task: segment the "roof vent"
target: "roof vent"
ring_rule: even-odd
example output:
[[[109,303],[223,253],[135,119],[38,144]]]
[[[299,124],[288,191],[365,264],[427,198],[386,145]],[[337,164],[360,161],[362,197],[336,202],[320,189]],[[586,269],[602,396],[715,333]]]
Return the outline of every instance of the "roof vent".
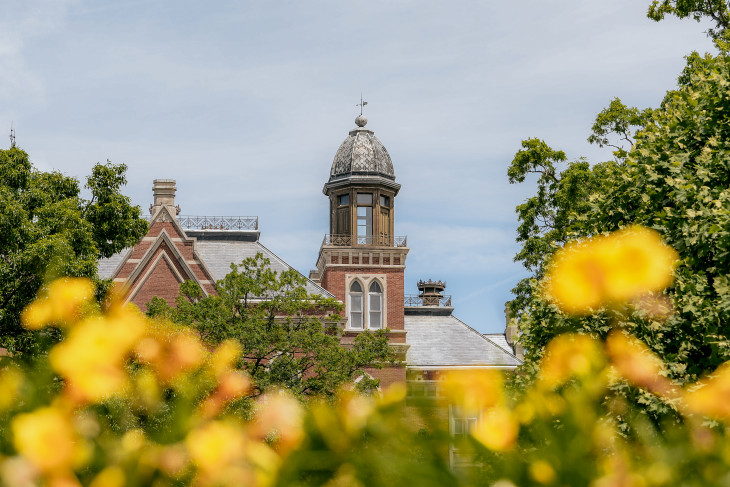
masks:
[[[428,281],[420,280],[417,284],[419,291],[419,296],[422,300],[423,306],[439,306],[440,302],[443,297],[443,292],[446,286],[445,282],[439,281],[433,281],[429,279]]]

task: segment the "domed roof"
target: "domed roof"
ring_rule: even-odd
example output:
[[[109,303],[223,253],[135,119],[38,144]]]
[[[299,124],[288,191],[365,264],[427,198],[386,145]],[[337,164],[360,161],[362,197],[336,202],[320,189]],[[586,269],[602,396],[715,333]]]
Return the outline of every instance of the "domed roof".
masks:
[[[334,158],[330,174],[330,182],[352,176],[380,176],[391,180],[395,179],[393,166],[390,156],[381,142],[375,137],[373,132],[363,127],[367,122],[366,118],[361,115],[356,118],[357,128],[350,131],[348,136],[340,146]]]

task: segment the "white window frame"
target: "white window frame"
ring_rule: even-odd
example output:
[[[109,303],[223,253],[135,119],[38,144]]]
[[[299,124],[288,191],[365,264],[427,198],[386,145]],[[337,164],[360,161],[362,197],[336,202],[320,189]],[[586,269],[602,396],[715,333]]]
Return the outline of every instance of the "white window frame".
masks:
[[[387,327],[387,315],[385,311],[387,308],[386,275],[346,275],[346,312],[347,320],[346,329],[359,331],[383,329]],[[378,294],[380,307],[378,311],[380,320],[379,327],[370,327],[371,315],[371,296],[376,297]],[[354,311],[362,316],[362,327],[353,327],[353,298],[359,298],[361,303],[361,311]],[[380,293],[370,293],[370,287],[373,282],[377,282],[381,292]],[[362,292],[352,292],[351,287],[355,281],[360,285]]]

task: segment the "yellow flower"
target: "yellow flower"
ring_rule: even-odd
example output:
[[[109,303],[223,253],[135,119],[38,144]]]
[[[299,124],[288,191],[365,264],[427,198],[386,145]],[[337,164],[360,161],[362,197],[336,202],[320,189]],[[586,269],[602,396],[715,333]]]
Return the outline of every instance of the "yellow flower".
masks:
[[[97,402],[123,391],[128,386],[128,377],[124,368],[124,362],[133,345],[144,333],[145,325],[143,319],[132,311],[118,312],[105,317],[100,316],[87,318],[72,329],[67,339],[53,348],[49,355],[51,365],[67,382],[69,390],[78,400]]]
[[[139,342],[136,346],[135,351],[140,360],[151,365],[153,369],[163,383],[169,383],[175,380],[183,374],[200,366],[206,358],[206,350],[197,335],[191,330],[164,323],[157,322],[149,335]]]
[[[550,463],[544,460],[539,460],[529,465],[529,472],[530,476],[536,481],[542,484],[548,484],[552,483],[555,479],[556,475],[555,471]]]
[[[210,360],[210,364],[214,374],[218,378],[227,373],[230,369],[234,368],[242,354],[242,349],[240,343],[234,340],[225,340],[218,346],[211,356]]]
[[[13,443],[17,451],[39,469],[46,472],[50,471],[65,470],[75,464],[83,450],[81,440],[75,432],[70,418],[63,412],[56,408],[46,407],[31,412],[18,415],[12,420]]]
[[[543,283],[546,298],[552,301],[564,312],[572,314],[588,314],[600,306],[623,302],[648,293],[661,291],[671,283],[678,256],[676,251],[664,244],[658,232],[636,225],[616,232],[608,236],[599,236],[570,243],[556,253],[549,271]]]
[[[516,443],[519,430],[519,421],[512,411],[503,406],[498,406],[488,411],[481,419],[474,430],[472,432],[472,436],[483,444],[488,448],[495,451],[504,451],[512,449]]]
[[[283,391],[272,393],[266,393],[260,400],[255,420],[252,426],[252,433],[262,438],[272,433],[276,434],[276,448],[284,454],[297,447],[304,437],[303,422],[303,409],[299,401],[289,394]]]
[[[243,430],[237,425],[230,422],[215,421],[207,423],[203,426],[192,431],[187,435],[185,443],[193,463],[205,472],[213,473],[241,459],[244,453],[245,441]]]
[[[90,487],[124,487],[126,478],[123,470],[117,466],[109,466],[104,469],[98,474],[94,478],[90,484]]]
[[[39,329],[50,324],[65,326],[75,322],[79,318],[83,305],[91,301],[94,294],[94,286],[90,280],[81,278],[64,278],[53,281],[48,287],[43,297],[37,299],[23,311],[21,319],[25,327],[29,329]]]
[[[467,411],[472,412],[502,404],[505,399],[503,387],[504,380],[501,371],[489,369],[488,370],[460,371],[451,371],[446,374],[441,386],[441,392],[447,398],[449,402]]]
[[[673,385],[667,378],[662,375],[663,365],[662,361],[642,342],[619,331],[613,330],[606,339],[606,350],[612,364],[621,376],[626,379],[632,384],[663,396],[673,396]]]
[[[25,379],[21,371],[14,367],[9,367],[3,370],[0,370],[0,411],[6,410],[14,406],[19,397]]]
[[[709,377],[702,380],[695,386],[684,392],[684,399],[687,406],[690,411],[717,419],[726,421],[730,420],[730,363],[725,363],[716,369]]]
[[[554,388],[563,384],[573,377],[584,378],[597,374],[605,364],[605,357],[598,341],[585,334],[563,334],[550,341],[543,356],[538,377],[538,384],[543,387]]]

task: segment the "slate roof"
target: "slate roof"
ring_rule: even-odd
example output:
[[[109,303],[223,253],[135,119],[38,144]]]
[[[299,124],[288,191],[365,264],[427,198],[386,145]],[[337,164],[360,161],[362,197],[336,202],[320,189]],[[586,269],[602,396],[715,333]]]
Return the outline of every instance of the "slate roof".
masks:
[[[406,342],[410,346],[407,352],[406,361],[409,367],[420,367],[443,368],[463,366],[493,366],[514,367],[521,364],[520,360],[515,356],[452,315],[410,315],[405,315]]]
[[[340,146],[335,156],[330,173],[330,181],[354,174],[377,175],[391,179],[395,179],[392,161],[386,149],[372,131],[360,127],[349,132],[348,136]]]
[[[504,334],[483,334],[486,338],[492,341],[506,351],[510,353],[514,354],[513,349],[508,342]]]
[[[292,267],[258,241],[258,232],[238,232],[226,230],[222,231],[186,230],[186,235],[197,238],[196,247],[198,254],[216,282],[230,272],[230,263],[240,264],[245,258],[253,257],[260,252],[264,257],[269,259],[271,269],[280,272],[291,269]],[[117,267],[130,249],[128,248],[108,258],[100,259],[98,266],[98,273],[100,278],[104,279],[111,278]],[[330,298],[335,296],[307,278],[306,288],[308,293],[315,294]]]

